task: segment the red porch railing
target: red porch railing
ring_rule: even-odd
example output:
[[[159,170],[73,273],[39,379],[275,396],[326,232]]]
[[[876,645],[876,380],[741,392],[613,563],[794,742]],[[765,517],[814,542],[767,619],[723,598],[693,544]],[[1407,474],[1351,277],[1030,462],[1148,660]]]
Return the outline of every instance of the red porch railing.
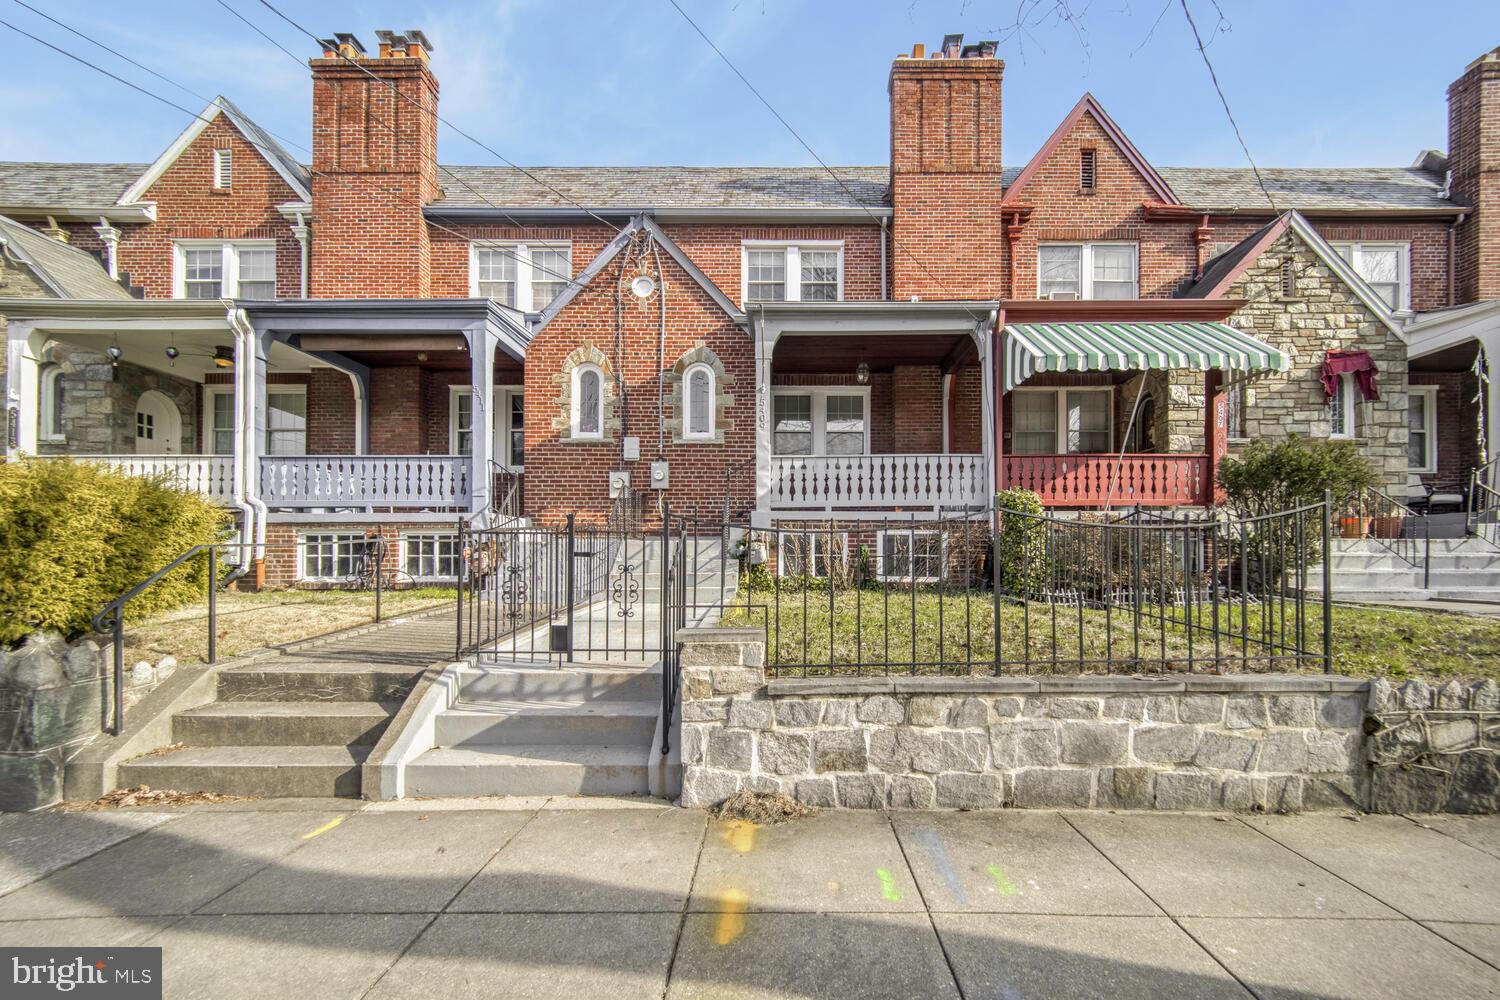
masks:
[[[1117,454],[1067,454],[1059,455],[1007,455],[1003,457],[1006,487],[1024,488],[1037,493],[1046,507],[1096,507],[1108,502],[1113,506],[1161,506],[1206,504],[1211,479],[1207,454],[1125,454],[1122,461]]]

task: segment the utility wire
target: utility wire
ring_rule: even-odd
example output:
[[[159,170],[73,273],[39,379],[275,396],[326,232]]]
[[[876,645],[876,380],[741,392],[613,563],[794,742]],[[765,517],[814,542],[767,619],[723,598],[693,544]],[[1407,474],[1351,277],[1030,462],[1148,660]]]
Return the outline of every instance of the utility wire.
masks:
[[[1181,6],[1194,37],[1196,44],[1233,131],[1251,167],[1257,182],[1273,211],[1279,213],[1276,203],[1251,153],[1231,110],[1225,94],[1219,82],[1214,68],[1186,0],[1178,0]]]
[[[18,5],[128,63],[182,91],[208,103],[212,100],[182,85],[132,58],[68,25],[20,0],[14,0]]]
[[[0,18],[0,24],[25,37],[163,104],[206,124],[211,124],[213,120],[191,110],[169,99],[136,84],[86,59],[26,31]],[[532,264],[532,268],[570,285],[577,284],[576,279],[541,265]],[[247,143],[269,157],[277,157],[277,153],[251,136],[241,134]],[[466,242],[470,240],[469,235],[431,220],[426,220],[429,225],[455,236]],[[267,134],[311,155],[311,150],[306,146],[266,129]],[[342,183],[349,183],[347,178],[316,170],[310,166],[306,169],[312,174]],[[491,246],[485,248],[504,254],[519,262],[522,258],[514,251],[502,246]],[[192,93],[181,85],[141,64],[135,64],[174,86]],[[74,29],[68,29],[102,48],[106,47]],[[68,27],[54,19],[48,18],[63,27]],[[386,193],[396,193],[388,188]]]
[[[618,234],[622,232],[622,227],[615,225],[579,203],[564,192],[543,180],[535,174],[511,160],[495,149],[446,119],[435,110],[424,107],[389,82],[380,78],[356,61],[336,50],[338,57],[388,88],[397,96],[411,104],[421,112],[429,115],[436,121],[441,123],[541,186],[552,192]],[[262,5],[315,42],[319,42],[317,36],[282,12],[266,0],[258,0]]]
[[[224,9],[299,64],[305,66],[305,62],[262,29],[240,13],[223,0],[216,0]]]

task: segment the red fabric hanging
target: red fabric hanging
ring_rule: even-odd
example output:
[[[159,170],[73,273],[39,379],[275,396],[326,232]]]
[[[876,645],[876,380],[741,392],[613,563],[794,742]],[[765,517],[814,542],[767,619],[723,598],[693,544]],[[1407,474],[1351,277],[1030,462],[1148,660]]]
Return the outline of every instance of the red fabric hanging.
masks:
[[[1368,352],[1360,350],[1327,351],[1320,378],[1327,398],[1331,400],[1336,396],[1338,379],[1344,374],[1354,374],[1363,399],[1368,401],[1380,399],[1376,379],[1378,369]]]

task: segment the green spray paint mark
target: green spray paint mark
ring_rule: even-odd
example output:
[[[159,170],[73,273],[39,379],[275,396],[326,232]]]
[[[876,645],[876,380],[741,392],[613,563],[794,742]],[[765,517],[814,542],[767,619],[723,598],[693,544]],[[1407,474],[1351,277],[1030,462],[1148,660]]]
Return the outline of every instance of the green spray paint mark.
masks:
[[[889,870],[881,868],[876,870],[877,877],[881,880],[883,897],[889,902],[900,902],[904,897],[895,884],[894,878]]]
[[[1003,871],[998,865],[992,863],[987,866],[987,870],[994,880],[1001,896],[1013,896],[1018,894],[1018,889],[1012,884]]]

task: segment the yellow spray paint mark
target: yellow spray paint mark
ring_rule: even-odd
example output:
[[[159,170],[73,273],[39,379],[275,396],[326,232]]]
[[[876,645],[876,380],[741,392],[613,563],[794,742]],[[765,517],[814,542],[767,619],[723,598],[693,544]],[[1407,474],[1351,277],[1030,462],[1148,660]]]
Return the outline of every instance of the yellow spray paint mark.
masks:
[[[745,926],[745,914],[748,902],[748,894],[742,890],[731,888],[726,891],[721,898],[722,909],[715,927],[715,943],[722,946],[730,944],[742,934]]]
[[[992,863],[987,866],[987,870],[995,882],[1001,896],[1013,896],[1018,894],[1018,890],[998,865]]]
[[[725,841],[739,853],[747,853],[753,849],[756,836],[757,827],[754,823],[744,820],[733,820],[728,822],[723,834]]]
[[[302,839],[311,839],[325,833],[341,824],[345,820],[346,816],[339,816],[325,824],[305,834]]]
[[[881,868],[876,870],[877,877],[881,880],[883,898],[891,902],[901,902],[904,896],[897,887],[892,873],[888,869]]]

